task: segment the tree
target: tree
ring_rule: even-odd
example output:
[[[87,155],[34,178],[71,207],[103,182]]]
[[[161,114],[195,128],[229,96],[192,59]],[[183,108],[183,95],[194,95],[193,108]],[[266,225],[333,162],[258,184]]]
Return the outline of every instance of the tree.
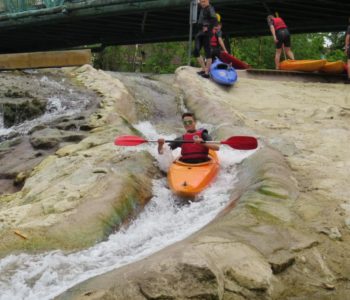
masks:
[[[146,44],[142,45],[116,46],[106,47],[97,57],[94,64],[97,68],[101,68],[106,70],[134,72],[137,69],[143,72],[162,73],[173,73],[179,66],[187,64],[188,46],[187,42],[168,42],[164,43]],[[295,55],[296,59],[318,59],[325,58],[331,61],[342,60],[346,59],[343,49],[344,43],[344,33],[311,33],[307,34],[298,34],[292,35],[292,49]],[[271,36],[262,36],[264,37],[241,38],[235,38],[231,40],[231,46],[233,53],[237,58],[246,62],[255,68],[266,69],[274,69],[274,65],[275,45]],[[192,57],[191,64],[196,66],[196,60]],[[281,58],[284,59],[283,53]],[[141,65],[142,67],[136,67]]]

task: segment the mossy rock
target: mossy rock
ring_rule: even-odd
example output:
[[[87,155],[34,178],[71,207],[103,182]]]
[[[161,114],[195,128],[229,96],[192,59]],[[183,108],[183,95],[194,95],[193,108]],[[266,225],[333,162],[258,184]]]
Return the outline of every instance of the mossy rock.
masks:
[[[35,98],[30,100],[15,102],[8,102],[3,104],[3,111],[4,127],[10,127],[14,125],[22,123],[27,120],[31,120],[40,116],[45,113],[46,107],[46,102]]]

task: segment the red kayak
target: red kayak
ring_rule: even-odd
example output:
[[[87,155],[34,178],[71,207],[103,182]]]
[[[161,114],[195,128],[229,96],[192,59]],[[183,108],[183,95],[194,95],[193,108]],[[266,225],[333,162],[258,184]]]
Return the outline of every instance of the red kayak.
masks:
[[[234,56],[224,52],[221,52],[219,57],[221,61],[227,64],[232,64],[232,66],[236,69],[249,69],[250,67],[248,64],[234,57]]]

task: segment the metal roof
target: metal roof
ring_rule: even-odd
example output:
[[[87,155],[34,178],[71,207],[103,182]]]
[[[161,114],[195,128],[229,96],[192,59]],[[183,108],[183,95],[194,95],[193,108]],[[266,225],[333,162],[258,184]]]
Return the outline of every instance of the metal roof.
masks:
[[[189,30],[189,14],[190,0],[87,0],[83,1],[71,0],[59,6],[16,13],[0,13],[0,53],[6,53],[63,49],[91,44],[116,45],[157,42],[188,40]],[[211,3],[222,16],[223,27],[224,32],[232,36],[256,36],[269,34],[269,29],[266,22],[267,11],[276,12],[284,18],[292,33],[345,31],[350,13],[350,0],[267,0],[263,1],[251,0],[212,0]]]

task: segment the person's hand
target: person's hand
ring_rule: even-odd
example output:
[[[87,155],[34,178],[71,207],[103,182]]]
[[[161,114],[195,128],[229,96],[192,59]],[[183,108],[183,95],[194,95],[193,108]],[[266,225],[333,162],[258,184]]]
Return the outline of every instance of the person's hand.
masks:
[[[223,50],[224,53],[228,53],[228,51],[227,50]]]
[[[275,45],[276,44],[279,42],[277,38],[274,38]]]
[[[193,139],[196,144],[200,144],[200,143],[204,142],[204,140],[198,136],[197,135],[193,137]]]
[[[165,142],[166,141],[162,138],[161,138],[157,140],[158,144],[158,152],[159,154],[163,154],[163,146]]]

